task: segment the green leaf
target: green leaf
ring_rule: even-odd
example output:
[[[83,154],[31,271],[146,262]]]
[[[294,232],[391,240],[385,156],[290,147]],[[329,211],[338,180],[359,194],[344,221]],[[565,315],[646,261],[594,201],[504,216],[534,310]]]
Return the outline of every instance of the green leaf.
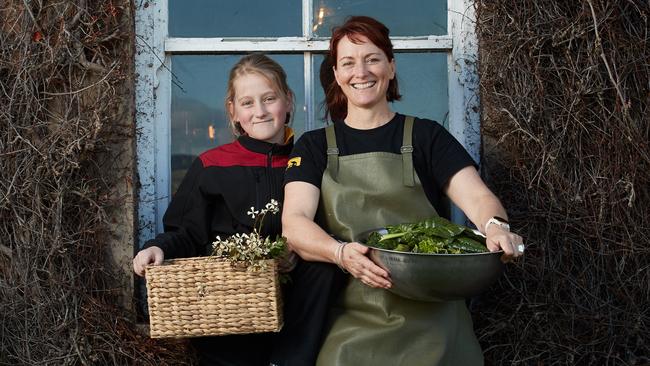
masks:
[[[371,234],[365,244],[379,248],[404,251],[408,248],[411,252],[424,253],[450,253],[455,254],[467,252],[474,253],[485,251],[485,238],[475,234],[470,228],[453,223],[441,217],[436,216],[416,223],[410,223],[388,226],[386,228],[388,234],[382,235],[376,232]]]

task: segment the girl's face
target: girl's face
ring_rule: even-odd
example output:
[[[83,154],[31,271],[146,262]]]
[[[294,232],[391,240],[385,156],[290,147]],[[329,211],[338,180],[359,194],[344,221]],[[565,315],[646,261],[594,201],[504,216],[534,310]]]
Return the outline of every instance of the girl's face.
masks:
[[[355,107],[367,109],[383,103],[387,103],[386,95],[389,83],[395,76],[395,67],[394,60],[389,60],[382,50],[363,36],[358,37],[362,44],[353,43],[347,36],[341,39],[337,46],[337,58],[334,72],[337,83],[341,88],[348,100],[348,108]]]
[[[291,111],[292,101],[292,96],[285,97],[277,91],[265,77],[255,73],[250,73],[236,77],[234,81],[234,98],[229,104],[229,112],[233,121],[237,121],[248,136],[263,141],[271,143],[283,143],[284,139],[287,113]]]

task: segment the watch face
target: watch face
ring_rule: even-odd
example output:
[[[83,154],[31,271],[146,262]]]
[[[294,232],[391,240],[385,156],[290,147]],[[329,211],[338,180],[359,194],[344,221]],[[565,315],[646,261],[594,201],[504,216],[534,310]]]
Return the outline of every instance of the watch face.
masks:
[[[501,217],[495,216],[493,218],[501,222],[508,224],[508,220],[505,219]]]

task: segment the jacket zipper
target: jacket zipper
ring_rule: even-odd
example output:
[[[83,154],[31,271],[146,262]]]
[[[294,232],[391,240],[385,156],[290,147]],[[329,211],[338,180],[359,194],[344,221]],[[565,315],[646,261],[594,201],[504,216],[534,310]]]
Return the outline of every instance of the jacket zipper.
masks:
[[[261,183],[260,172],[254,169],[253,174],[254,174],[256,183],[255,184],[255,201],[254,208],[259,211],[261,202],[260,197],[260,189]]]
[[[274,182],[272,162],[273,154],[273,148],[267,152],[267,175],[269,191],[269,196],[267,202],[270,202],[271,198],[276,199],[272,196],[275,194],[276,188]],[[269,233],[280,233],[279,220],[279,214],[267,216],[269,219]]]

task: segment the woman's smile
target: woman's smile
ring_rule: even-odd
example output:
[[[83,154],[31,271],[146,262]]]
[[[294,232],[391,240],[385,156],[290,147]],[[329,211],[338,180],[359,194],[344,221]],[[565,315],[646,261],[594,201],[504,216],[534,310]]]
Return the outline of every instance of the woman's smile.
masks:
[[[355,89],[360,90],[369,88],[375,85],[377,83],[374,81],[368,81],[370,82],[360,83],[354,83],[350,85]]]

